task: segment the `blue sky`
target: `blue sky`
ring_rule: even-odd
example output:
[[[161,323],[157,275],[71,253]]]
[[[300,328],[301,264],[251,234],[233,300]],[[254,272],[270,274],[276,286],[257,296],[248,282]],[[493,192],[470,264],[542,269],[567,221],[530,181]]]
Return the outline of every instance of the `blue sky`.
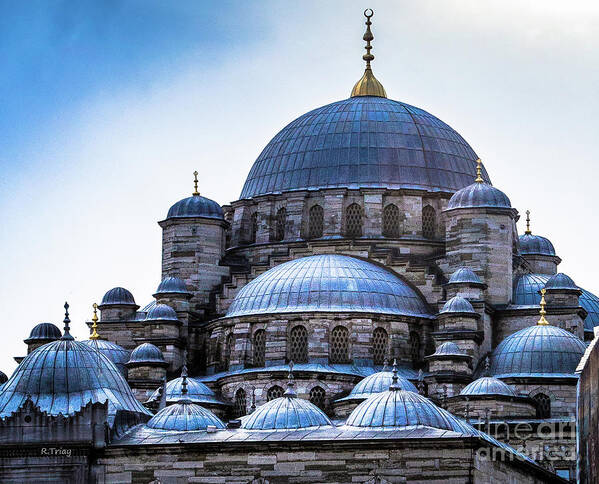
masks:
[[[181,1],[49,1],[0,2],[0,214],[0,248],[5,255],[4,274],[0,281],[0,319],[5,330],[0,346],[0,369],[10,373],[15,366],[11,356],[25,353],[22,341],[35,323],[48,320],[61,326],[64,299],[71,303],[74,334],[85,338],[91,304],[115,284],[130,288],[140,305],[147,303],[160,279],[160,230],[156,222],[163,218],[171,204],[191,193],[193,169],[200,171],[200,191],[223,204],[236,199],[254,159],[272,136],[292,119],[315,107],[346,97],[363,70],[363,8],[374,7],[374,70],[390,97],[427,109],[459,131],[483,159],[494,184],[507,193],[518,211],[533,210],[533,231],[550,237],[564,262],[560,268],[587,289],[599,294],[599,262],[593,251],[599,232],[596,226],[596,140],[599,129],[599,5],[589,1],[441,1],[221,2]]]

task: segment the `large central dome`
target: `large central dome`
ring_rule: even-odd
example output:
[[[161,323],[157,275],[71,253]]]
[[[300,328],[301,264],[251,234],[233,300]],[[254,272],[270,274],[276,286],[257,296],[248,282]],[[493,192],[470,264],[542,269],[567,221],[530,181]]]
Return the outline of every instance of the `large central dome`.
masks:
[[[301,116],[282,129],[264,149],[254,164],[245,183],[240,198],[244,199],[266,194],[298,190],[330,188],[404,188],[446,192],[454,192],[472,183],[476,175],[476,153],[458,133],[438,118],[421,109],[382,97],[368,96],[357,96],[318,108]],[[483,178],[489,183],[488,177],[483,168]]]

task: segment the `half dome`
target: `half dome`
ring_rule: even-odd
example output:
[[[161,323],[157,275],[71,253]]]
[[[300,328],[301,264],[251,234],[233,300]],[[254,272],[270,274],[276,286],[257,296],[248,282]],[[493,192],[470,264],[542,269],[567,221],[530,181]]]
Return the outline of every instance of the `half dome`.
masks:
[[[162,409],[148,421],[147,426],[152,429],[176,431],[197,431],[206,430],[210,426],[220,429],[225,429],[225,425],[218,417],[208,410],[196,404],[189,401],[181,401],[173,405],[170,405]]]
[[[573,376],[576,368],[587,347],[583,341],[573,334],[561,328],[550,325],[536,325],[525,328],[507,337],[496,347],[491,356],[490,363],[490,374],[496,377],[525,376]]]
[[[256,278],[241,289],[230,306],[226,316],[230,317],[257,314],[307,312],[362,312],[391,314],[430,318],[431,314],[425,302],[408,284],[390,271],[369,262],[349,256],[333,254],[323,254],[296,259],[276,266]]]
[[[313,190],[327,188],[363,188],[418,189],[435,192],[454,192],[470,184],[476,174],[477,155],[462,137],[447,124],[422,109],[382,97],[368,96],[357,96],[318,108],[297,118],[280,131],[266,146],[252,167],[240,195],[241,200],[267,194],[301,190]]]
[[[193,218],[197,217],[224,220],[224,215],[221,206],[215,201],[199,195],[191,195],[193,196],[181,200],[174,204],[169,210],[167,215],[167,219],[180,218]]]

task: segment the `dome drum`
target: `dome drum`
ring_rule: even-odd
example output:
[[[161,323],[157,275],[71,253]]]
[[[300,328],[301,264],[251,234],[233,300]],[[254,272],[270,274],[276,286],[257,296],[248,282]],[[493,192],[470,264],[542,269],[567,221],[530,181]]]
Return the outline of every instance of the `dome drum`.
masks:
[[[447,398],[445,404],[448,411],[455,415],[465,418],[485,420],[488,416],[492,419],[535,419],[537,416],[537,409],[534,400],[526,396],[494,394],[468,395],[462,395],[461,394]]]

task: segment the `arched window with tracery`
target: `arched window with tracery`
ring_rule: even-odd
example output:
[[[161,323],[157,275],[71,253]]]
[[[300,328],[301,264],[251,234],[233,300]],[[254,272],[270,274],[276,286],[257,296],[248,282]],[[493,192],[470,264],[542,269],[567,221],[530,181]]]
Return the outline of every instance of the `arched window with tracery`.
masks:
[[[400,212],[398,207],[394,204],[388,204],[383,210],[382,231],[383,237],[394,238],[399,238],[401,234],[400,225]]]
[[[421,344],[420,337],[418,333],[413,330],[410,334],[409,339],[410,355],[412,362],[415,366],[420,362]]]
[[[246,415],[247,409],[247,402],[246,393],[244,389],[240,388],[235,393],[233,414],[234,413],[234,418],[238,418]]]
[[[331,363],[347,363],[349,360],[349,333],[346,327],[342,326],[337,326],[332,330],[330,340],[330,354],[329,358]]]
[[[537,406],[537,418],[551,418],[551,400],[549,396],[542,393],[538,393],[531,398],[536,402]]]
[[[275,386],[270,387],[267,392],[267,401],[270,401],[276,398],[283,396],[284,391],[282,387],[277,385],[273,385]]]
[[[373,363],[376,365],[382,365],[384,362],[388,352],[388,332],[383,328],[379,327],[374,330],[373,335],[372,347],[373,353]]]
[[[257,212],[253,212],[250,217],[250,234],[249,239],[250,243],[255,243],[256,241],[258,226],[258,214]]]
[[[286,209],[283,207],[277,211],[275,219],[275,230],[274,237],[276,241],[280,241],[284,240],[285,236],[285,230],[287,218]]]
[[[263,367],[265,364],[265,353],[266,333],[264,329],[260,329],[255,332],[253,338],[253,365],[257,367]]]
[[[324,389],[320,386],[316,386],[311,389],[309,395],[309,401],[318,407],[322,410],[326,409],[325,408],[325,402],[326,394]]]
[[[310,239],[315,239],[323,237],[324,219],[324,212],[323,208],[319,205],[315,205],[310,208],[309,212],[308,229],[308,235]]]
[[[423,237],[429,239],[434,239],[436,231],[436,213],[433,207],[428,205],[423,208],[422,213],[422,229]]]
[[[233,341],[233,336],[230,332],[226,337],[225,350],[223,355],[223,359],[222,363],[224,368],[228,370],[230,366],[230,362],[233,349],[234,339]]]
[[[361,206],[356,203],[352,203],[354,204],[349,205],[346,210],[345,231],[346,236],[350,238],[356,238],[362,236],[363,223],[363,215]]]
[[[298,325],[291,329],[289,337],[289,360],[298,363],[308,363],[308,334],[306,329],[303,325]]]

